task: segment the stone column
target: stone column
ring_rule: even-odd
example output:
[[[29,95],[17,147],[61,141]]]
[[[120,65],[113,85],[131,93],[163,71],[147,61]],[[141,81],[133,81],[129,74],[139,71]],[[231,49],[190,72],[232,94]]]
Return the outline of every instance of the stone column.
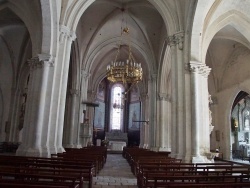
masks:
[[[171,151],[171,133],[169,117],[170,118],[170,113],[168,110],[169,105],[171,105],[167,103],[170,101],[169,96],[165,93],[159,93],[158,96],[159,110],[158,114],[159,118],[158,124],[159,122],[158,137],[158,143],[157,147],[159,147],[159,151]]]
[[[198,62],[190,62],[191,80],[191,92],[192,100],[191,104],[192,108],[191,113],[192,124],[191,139],[192,150],[191,153],[193,157],[192,160],[194,162],[205,162],[206,160],[205,153],[206,155],[206,149],[203,148],[209,147],[210,143],[207,143],[206,140],[209,139],[209,118],[205,117],[208,116],[208,97],[207,84],[204,83],[203,76],[207,77],[208,73],[209,73],[210,69],[203,64]],[[204,91],[205,95],[201,93]],[[205,84],[206,88],[203,88]],[[207,113],[206,115],[203,113]],[[199,136],[202,135],[202,137]],[[204,126],[206,127],[201,127]]]
[[[47,123],[45,120],[45,113],[47,109],[46,104],[47,91],[49,90],[48,85],[48,81],[50,69],[54,67],[54,62],[52,56],[45,54],[39,54],[38,57],[33,58],[29,61],[30,69],[30,78],[26,110],[24,124],[24,128],[23,137],[24,139],[21,145],[17,151],[17,155],[38,156],[47,156],[49,152],[46,146],[42,145],[42,141],[46,140],[47,142],[47,137],[42,135],[45,134]]]
[[[153,74],[151,77],[150,82],[150,116],[150,123],[149,121],[150,129],[150,149],[156,151],[158,151],[158,148],[156,146],[157,130],[158,128],[156,114],[156,103],[157,81],[157,74]]]
[[[88,127],[89,125],[89,129],[86,129],[86,131],[89,131],[90,135],[85,135],[85,137],[87,136],[90,138],[85,140],[87,141],[85,142],[93,141],[94,145],[95,144],[93,138],[94,134],[93,136],[94,121],[95,111],[95,107],[90,106],[88,107],[87,108],[86,114],[88,114],[89,122]],[[89,101],[94,102],[95,102],[97,93],[95,92],[97,91],[89,90],[87,92]],[[83,143],[86,144],[88,143]]]
[[[177,142],[178,144],[177,131],[177,109],[176,100],[177,102],[176,94],[177,90],[176,89],[176,81],[177,77],[176,72],[176,41],[174,36],[170,36],[168,38],[167,37],[168,43],[171,49],[171,83],[172,87],[171,94],[171,118],[172,116],[171,123],[171,157],[176,158],[177,156],[177,151],[178,147]]]
[[[61,37],[59,50],[58,61],[62,56],[61,60],[62,64],[63,64],[61,78],[60,98],[59,105],[60,105],[58,117],[58,121],[57,140],[57,151],[59,152],[63,152],[64,150],[63,146],[62,145],[63,134],[64,116],[65,112],[66,94],[68,80],[70,55],[71,49],[72,41],[74,41],[76,37],[75,33],[69,30],[68,28],[61,26],[61,30],[60,37]]]
[[[207,155],[205,154],[210,153],[210,121],[209,117],[210,111],[209,106],[209,102],[208,83],[208,79],[207,79],[211,69],[205,65],[203,65],[200,69],[200,74],[201,80],[200,78],[201,84],[200,82],[201,88],[202,96],[200,99],[200,106],[202,110],[202,116],[201,132],[198,134],[202,135],[206,135],[204,136],[202,136],[200,141],[201,143],[201,147],[200,151],[202,155]]]
[[[183,44],[184,34],[183,32],[179,32],[175,34],[174,33],[174,37],[177,45],[176,52],[176,85],[173,85],[174,88],[175,86],[177,90],[176,97],[177,97],[176,104],[176,109],[177,117],[176,121],[177,129],[177,136],[178,140],[177,145],[178,143],[177,154],[177,158],[182,159],[184,159],[185,147],[185,133],[184,135],[185,129],[185,111],[186,113],[185,104],[185,79],[184,68],[185,66],[183,58]]]
[[[185,90],[186,88],[185,96],[186,102],[185,100],[186,110],[185,116],[186,114],[185,121],[185,128],[184,132],[185,136],[185,145],[184,143],[185,151],[185,156],[184,161],[187,162],[191,162],[192,156],[191,152],[192,148],[191,139],[192,139],[192,135],[191,130],[192,132],[191,113],[192,106],[191,104],[191,100],[192,96],[191,91],[191,81],[190,66],[188,62],[185,66]]]
[[[151,122],[146,123],[142,124],[141,131],[140,143],[140,147],[144,148],[148,148],[149,146],[149,123]],[[149,106],[148,101],[148,94],[146,93],[141,93],[141,96],[140,96],[142,104],[142,119],[147,120],[149,120],[149,109],[148,104]]]
[[[67,147],[72,148],[76,147],[77,133],[76,135],[77,131],[76,131],[78,126],[77,125],[76,116],[77,102],[77,98],[79,95],[79,90],[75,89],[71,89],[70,91],[71,99],[71,106],[70,115],[69,132],[69,144],[68,142]]]
[[[198,157],[200,156],[199,145],[199,123],[200,125],[199,118],[199,105],[198,98],[200,97],[199,95],[198,78],[198,74],[199,68],[198,66],[194,64],[190,64],[191,72],[191,81],[192,99],[192,105],[191,103],[192,109],[192,130],[191,134],[192,134],[191,140],[192,144],[192,151],[191,153],[193,157]]]
[[[51,103],[51,111],[49,119],[50,129],[49,136],[50,138],[49,145],[55,147],[50,149],[52,153],[64,152],[65,151],[62,145],[64,118],[66,98],[66,92],[68,80],[68,75],[70,55],[71,49],[72,41],[75,40],[76,36],[74,31],[70,31],[70,29],[63,25],[61,25],[59,30],[60,34],[59,38],[59,42],[55,67],[55,70],[53,76],[52,90]]]
[[[18,125],[17,125],[19,118],[18,116],[20,111],[20,90],[16,88],[12,88],[12,95],[14,95],[10,98],[12,98],[11,110],[10,108],[11,115],[11,119],[10,121],[11,125],[10,130],[9,141],[14,142],[18,142],[17,132],[19,132],[18,129]]]
[[[81,75],[81,81],[80,98],[79,116],[79,123],[77,129],[77,146],[78,148],[82,146],[86,146],[88,141],[92,141],[88,139],[90,138],[92,134],[90,136],[89,134],[90,130],[87,135],[86,135],[84,131],[86,128],[84,130],[84,121],[86,114],[87,113],[83,114],[83,111],[87,112],[86,111],[86,104],[83,104],[82,102],[87,100],[87,96],[88,80],[90,76],[90,73],[85,70],[82,70]],[[89,127],[89,123],[88,121],[88,125]],[[83,138],[80,138],[81,137]]]

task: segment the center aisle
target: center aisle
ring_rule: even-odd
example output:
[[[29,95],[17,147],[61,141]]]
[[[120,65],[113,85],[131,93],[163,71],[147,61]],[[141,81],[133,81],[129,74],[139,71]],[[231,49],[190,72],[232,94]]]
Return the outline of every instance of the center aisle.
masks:
[[[125,188],[137,188],[137,182],[136,177],[132,174],[131,169],[129,165],[126,160],[126,159],[123,158],[121,154],[108,154],[107,156],[107,160],[103,168],[96,177],[93,178],[93,188],[117,188],[121,187]]]

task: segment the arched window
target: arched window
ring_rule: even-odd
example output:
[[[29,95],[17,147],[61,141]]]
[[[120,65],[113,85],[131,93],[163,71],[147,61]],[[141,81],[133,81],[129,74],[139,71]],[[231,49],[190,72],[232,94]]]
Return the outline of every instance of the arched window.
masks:
[[[111,94],[111,102],[110,107],[111,105],[110,122],[110,130],[119,130],[123,131],[123,116],[124,108],[122,92],[124,91],[124,86],[121,84],[116,84],[112,87]]]

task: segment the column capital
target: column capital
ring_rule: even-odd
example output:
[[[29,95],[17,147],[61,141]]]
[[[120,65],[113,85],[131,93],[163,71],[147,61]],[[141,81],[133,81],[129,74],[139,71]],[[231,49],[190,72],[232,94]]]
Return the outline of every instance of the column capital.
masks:
[[[81,75],[86,79],[88,79],[91,75],[91,73],[87,71],[82,69],[81,71]]]
[[[190,62],[189,66],[190,70],[190,72],[195,73],[201,74],[202,76],[207,77],[209,74],[211,70],[211,68],[210,68],[204,64],[199,62]]]
[[[167,42],[170,47],[175,46],[177,44],[176,39],[174,36],[175,35],[171,36],[168,36],[166,39]]]
[[[184,31],[180,31],[174,34],[176,41],[176,42],[178,45],[179,50],[183,50],[184,36]]]
[[[50,67],[54,67],[54,57],[49,54],[38,54],[38,56],[32,58],[27,61],[29,65],[31,70],[37,69],[38,68],[42,68],[46,66]]]
[[[77,89],[70,89],[70,94],[73,95],[79,95],[80,93],[81,92]]]
[[[183,50],[184,35],[184,31],[179,31],[172,35],[167,37],[166,39],[167,43],[171,46],[169,47],[173,46],[176,46],[178,43],[178,46],[179,50]]]
[[[153,73],[153,75],[152,73],[149,79],[150,82],[153,82],[157,80],[157,75],[158,77],[157,73]]]
[[[148,93],[141,93],[140,97],[143,102],[145,100],[148,99],[149,95],[148,97]]]
[[[171,99],[171,98],[169,94],[165,93],[158,93],[158,100],[161,101],[169,101],[170,103]]]
[[[60,25],[60,30],[59,28],[60,33],[59,42],[61,43],[67,38],[73,41],[77,38],[76,37],[75,31],[71,31],[69,27],[68,29],[68,27],[64,25]]]

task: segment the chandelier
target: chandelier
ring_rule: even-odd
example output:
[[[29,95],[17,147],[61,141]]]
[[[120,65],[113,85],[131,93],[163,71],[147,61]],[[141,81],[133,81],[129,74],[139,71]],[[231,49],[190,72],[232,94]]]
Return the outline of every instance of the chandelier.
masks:
[[[133,84],[137,83],[142,80],[143,71],[142,70],[141,63],[136,62],[131,51],[130,41],[131,40],[129,40],[128,51],[128,57],[126,60],[122,61],[117,61],[120,51],[121,43],[120,43],[119,47],[118,47],[116,55],[115,60],[110,63],[107,67],[107,79],[112,82],[121,82],[124,84],[129,84],[133,85]],[[124,27],[122,31],[121,37],[121,41],[122,43],[122,37],[125,35],[127,35],[129,39],[129,27]],[[122,9],[122,13],[124,10],[125,9]]]

